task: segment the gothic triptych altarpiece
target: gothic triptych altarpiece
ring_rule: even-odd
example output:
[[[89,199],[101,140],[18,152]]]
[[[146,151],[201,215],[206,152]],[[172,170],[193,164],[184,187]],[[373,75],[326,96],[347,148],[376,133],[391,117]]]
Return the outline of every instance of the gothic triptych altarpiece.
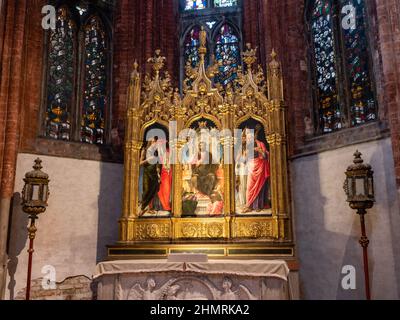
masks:
[[[109,259],[132,258],[162,258],[171,253],[204,253],[216,258],[276,257],[287,258],[294,257],[294,249],[288,185],[286,107],[283,97],[283,84],[281,68],[274,51],[271,55],[266,78],[256,59],[257,51],[249,43],[242,55],[243,66],[238,69],[237,78],[233,83],[223,87],[212,83],[219,69],[218,65],[205,66],[206,47],[206,36],[203,30],[200,36],[200,64],[186,69],[186,85],[182,93],[172,88],[169,73],[164,70],[165,58],[159,50],[147,62],[152,65],[152,74],[142,75],[136,62],[131,75],[127,106],[123,207],[123,214],[120,220],[120,238],[118,244],[108,247]],[[246,157],[248,150],[252,150],[253,157]]]

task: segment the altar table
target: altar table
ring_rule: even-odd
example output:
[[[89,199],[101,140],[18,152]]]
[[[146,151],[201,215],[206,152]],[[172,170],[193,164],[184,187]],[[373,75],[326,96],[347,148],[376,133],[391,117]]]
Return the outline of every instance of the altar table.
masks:
[[[206,263],[184,262],[169,262],[165,260],[141,260],[127,261],[105,261],[97,265],[93,278],[97,283],[98,288],[97,295],[98,300],[288,300],[293,298],[290,288],[289,277],[289,269],[285,261],[272,260],[212,260]]]

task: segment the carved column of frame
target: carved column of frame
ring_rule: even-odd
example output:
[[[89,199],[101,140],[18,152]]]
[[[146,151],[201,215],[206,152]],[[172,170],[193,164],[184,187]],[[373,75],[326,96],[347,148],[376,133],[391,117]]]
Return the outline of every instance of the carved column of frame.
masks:
[[[220,138],[221,144],[223,148],[224,170],[224,199],[225,205],[224,209],[225,213],[225,216],[231,216],[234,211],[234,192],[234,184],[231,182],[234,181],[234,172],[233,147],[234,149],[233,140],[233,110],[232,105],[228,103],[224,103],[220,108],[223,129],[220,132]]]
[[[174,154],[173,177],[173,218],[181,218],[182,214],[182,197],[183,189],[182,180],[183,168],[181,160],[181,152],[184,145],[186,141],[181,140],[178,133],[182,132],[184,125],[184,110],[181,105],[177,105],[175,111],[175,115],[176,127],[177,131],[173,143],[174,150],[176,150],[176,154]]]
[[[280,63],[276,59],[277,55],[274,50],[271,55],[272,59],[268,66],[268,78],[269,108],[271,116],[272,131],[268,138],[270,144],[274,151],[274,165],[270,167],[275,169],[275,178],[274,189],[276,193],[274,207],[274,217],[277,221],[274,232],[276,237],[281,240],[289,240],[291,237],[289,197],[287,149],[287,131],[286,118],[287,108],[284,103],[283,82],[282,72]]]
[[[141,78],[138,69],[138,65],[135,61],[133,73],[132,71],[128,92],[126,126],[126,131],[124,159],[124,179],[123,202],[123,208],[122,217],[120,221],[120,241],[128,241],[133,238],[132,231],[133,220],[137,218],[138,198],[137,196],[138,192],[139,169],[140,153],[142,146],[142,142],[140,139],[140,134],[137,128],[141,126],[140,111]]]

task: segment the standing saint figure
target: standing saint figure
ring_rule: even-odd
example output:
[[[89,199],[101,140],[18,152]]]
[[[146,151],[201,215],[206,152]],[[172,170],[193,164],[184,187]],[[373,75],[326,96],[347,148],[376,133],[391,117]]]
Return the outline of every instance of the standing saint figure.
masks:
[[[158,138],[157,136],[150,140],[145,149],[142,150],[140,165],[143,166],[143,190],[141,206],[141,211],[140,216],[142,216],[147,212],[153,214],[155,213],[152,206],[153,202],[159,191],[160,185],[160,180],[161,166],[159,162],[158,146],[157,145]]]
[[[165,141],[159,141],[158,146],[159,144],[158,152],[161,165],[160,180],[160,185],[159,189],[158,196],[160,203],[160,208],[162,211],[171,212],[172,208],[171,207],[171,198],[172,176],[172,171],[170,163],[170,152],[168,147],[168,143]]]
[[[246,197],[246,206],[242,213],[248,213],[254,211],[259,212],[266,208],[268,203],[268,181],[270,177],[270,172],[269,153],[265,144],[259,138],[262,129],[262,125],[257,125],[255,129],[254,157],[248,160],[248,171]],[[253,136],[248,134],[247,137],[251,139]],[[246,142],[250,144],[251,140]]]

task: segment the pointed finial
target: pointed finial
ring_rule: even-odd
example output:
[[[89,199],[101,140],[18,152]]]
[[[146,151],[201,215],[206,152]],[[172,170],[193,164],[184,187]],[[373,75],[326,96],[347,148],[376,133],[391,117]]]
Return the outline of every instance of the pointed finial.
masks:
[[[138,65],[139,67],[137,60],[135,60],[133,66],[134,71],[137,71],[138,69]]]
[[[361,151],[360,153],[358,149],[354,154],[355,159],[354,160],[353,162],[356,164],[360,164],[364,162],[362,158],[361,159],[362,154]]]
[[[271,55],[273,61],[274,60],[275,60],[277,56],[277,54],[274,48],[273,47]]]
[[[155,51],[155,56],[151,58],[149,58],[147,62],[153,65],[153,70],[157,72],[155,73],[159,73],[160,70],[163,69],[166,59],[166,57],[162,56],[161,55],[161,51],[162,50],[158,49],[156,50]]]
[[[243,55],[243,60],[246,66],[249,70],[250,72],[252,66],[257,60],[256,56],[258,48],[252,49],[251,43],[246,43],[246,50],[243,52],[242,57]]]
[[[205,30],[204,26],[202,26],[201,29],[199,36],[200,43],[199,54],[201,55],[205,55],[207,52],[206,43],[207,45],[207,34]]]
[[[39,158],[38,158],[34,161],[35,163],[35,165],[33,167],[34,170],[41,170],[43,168],[41,164],[42,164],[42,160]]]

